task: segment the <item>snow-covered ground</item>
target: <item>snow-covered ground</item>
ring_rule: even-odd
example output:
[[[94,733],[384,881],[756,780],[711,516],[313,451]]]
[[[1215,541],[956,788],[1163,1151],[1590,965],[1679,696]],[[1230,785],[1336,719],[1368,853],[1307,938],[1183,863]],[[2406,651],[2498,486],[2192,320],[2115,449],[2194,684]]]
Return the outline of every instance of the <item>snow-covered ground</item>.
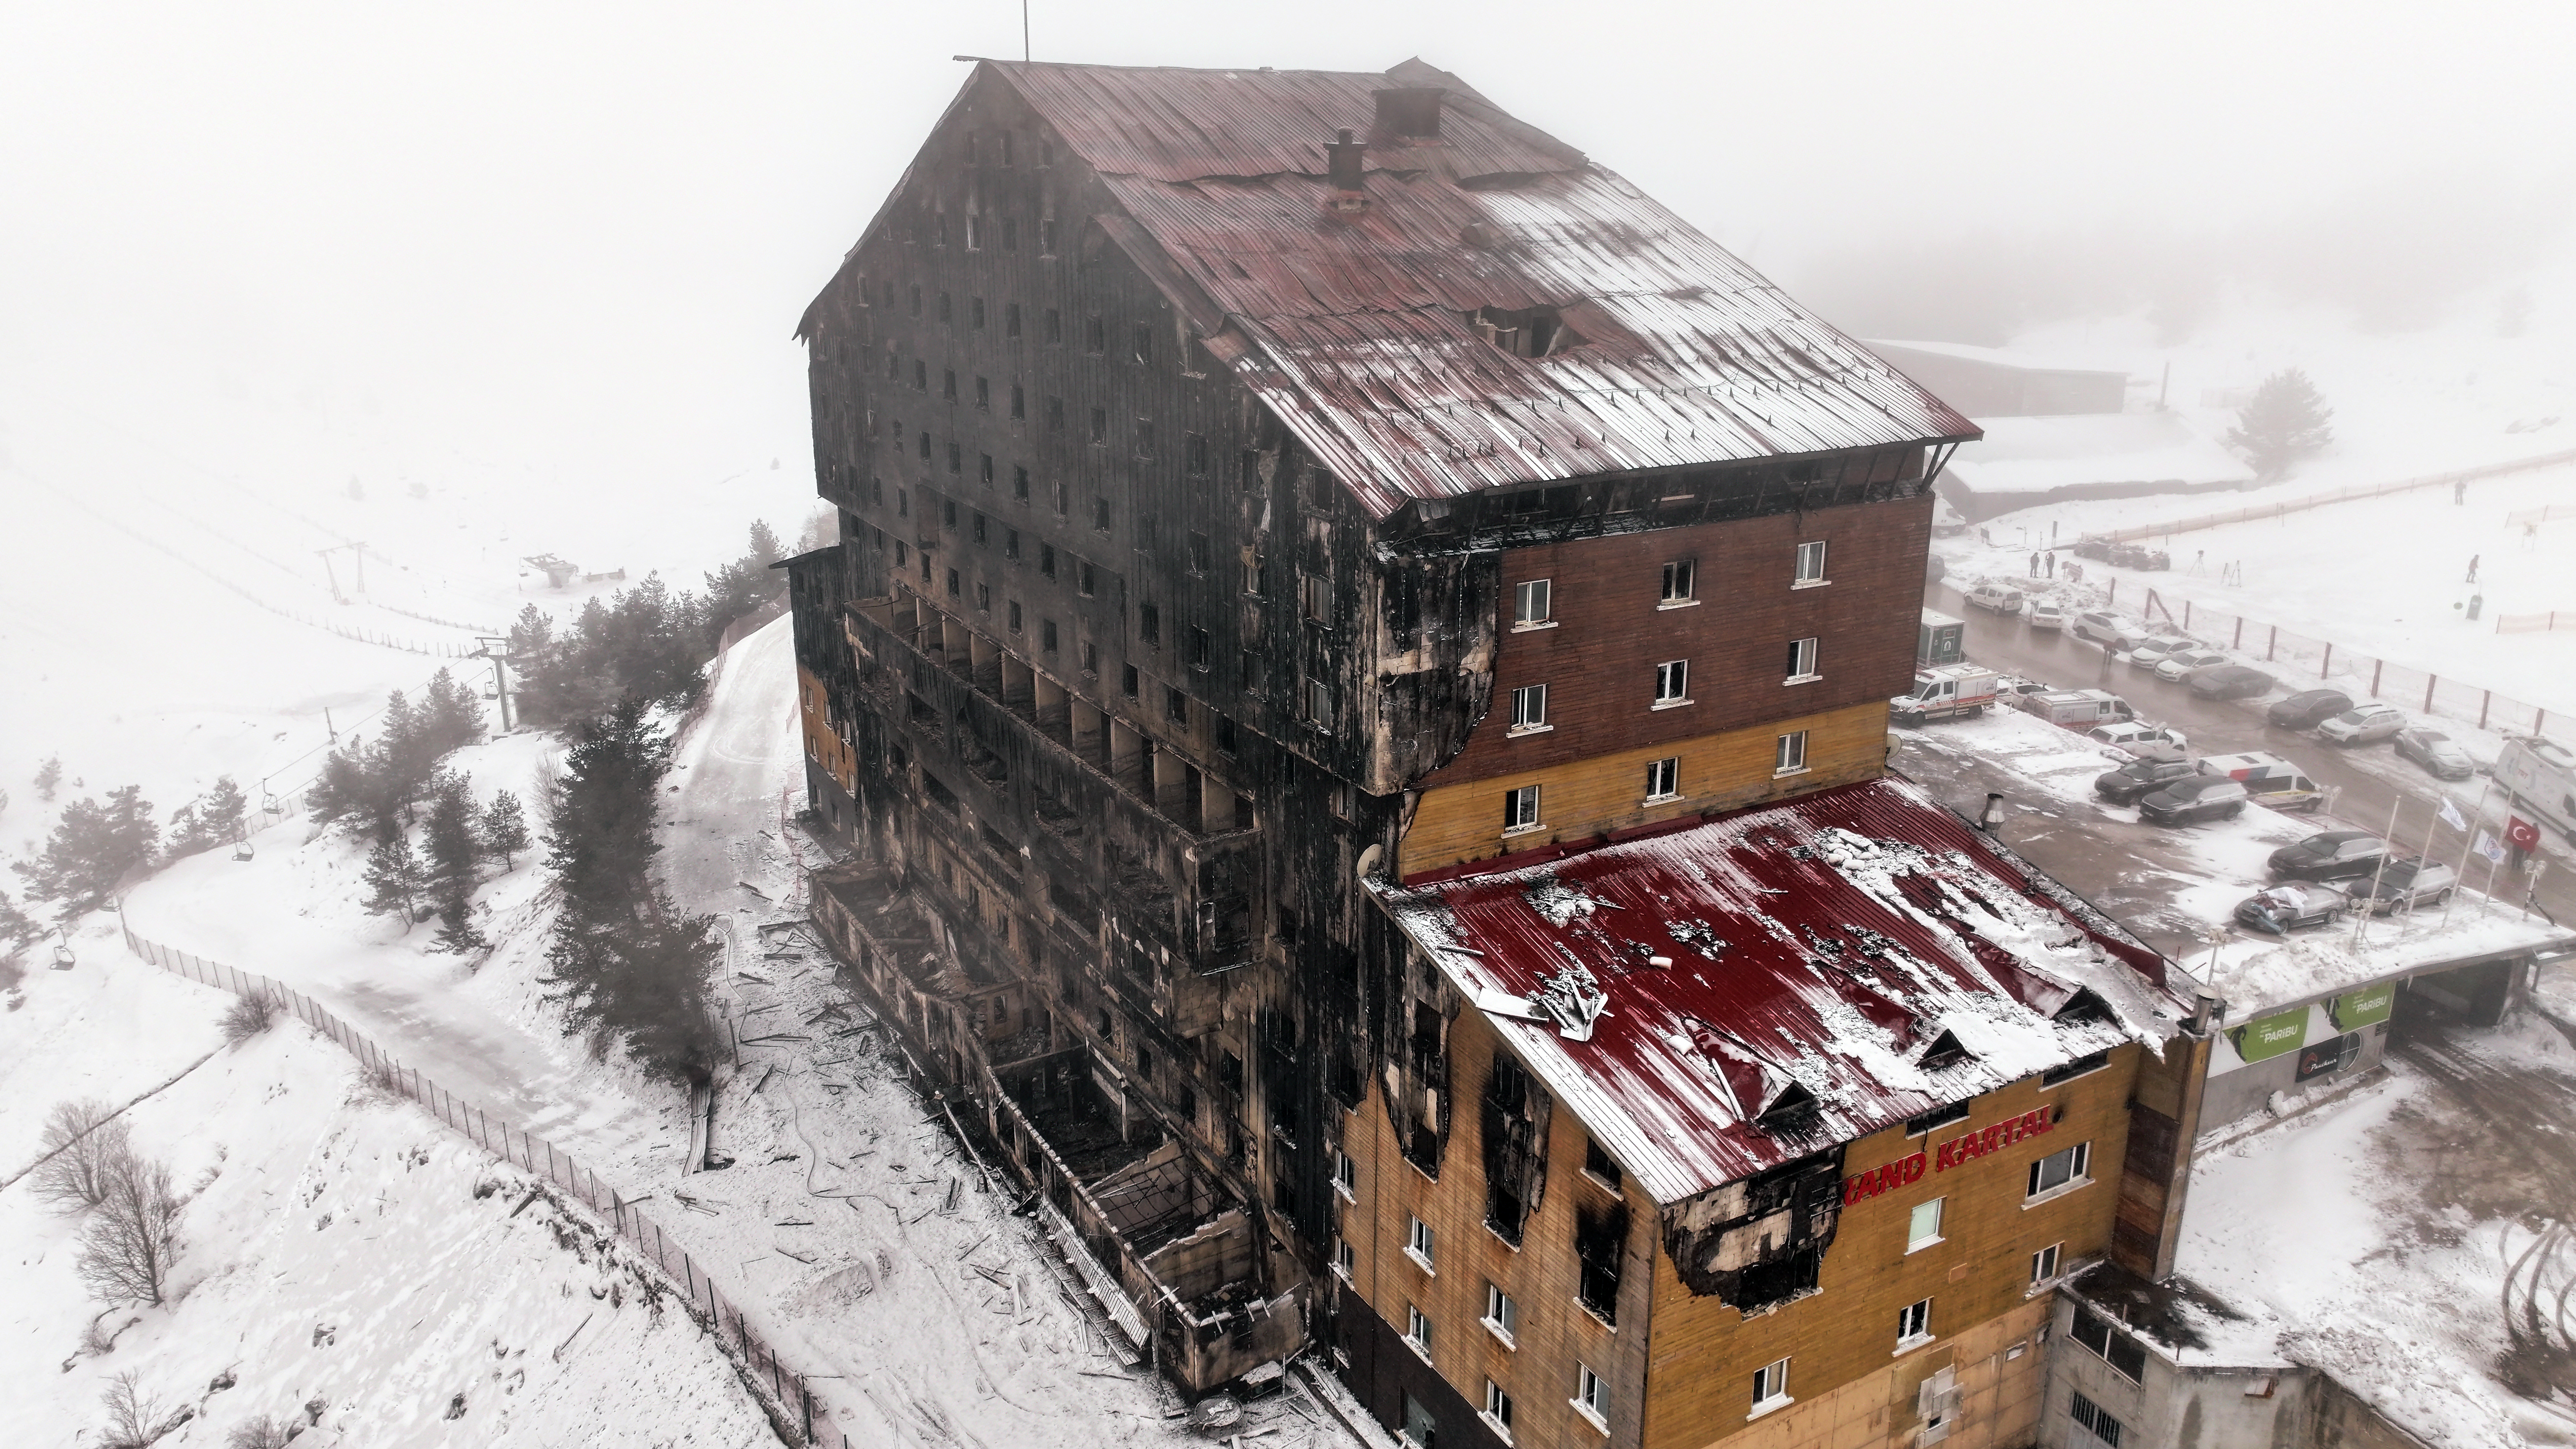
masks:
[[[535,1185],[413,1107],[368,1092],[343,1050],[289,1019],[239,1048],[223,1048],[213,1022],[230,998],[100,946],[69,972],[38,971],[24,985],[24,1006],[0,1017],[0,1095],[18,1106],[0,1119],[0,1176],[14,1175],[36,1157],[35,1130],[52,1101],[84,1095],[124,1104],[138,1150],[168,1162],[187,1202],[177,1221],[185,1245],[166,1306],[102,1311],[74,1274],[78,1224],[46,1210],[22,1182],[0,1192],[0,1252],[12,1266],[0,1305],[10,1393],[0,1397],[0,1443],[71,1444],[103,1422],[99,1398],[111,1376],[130,1372],[165,1411],[192,1407],[198,1417],[161,1443],[213,1445],[253,1416],[319,1423],[300,1443],[384,1446],[606,1443],[753,1447],[777,1442],[727,1356],[654,1275],[640,1270],[583,1215],[531,1194]],[[93,1332],[113,1349],[85,1349]]]
[[[2327,1371],[2391,1419],[2441,1449],[2576,1443],[2576,1402],[2511,1387],[2515,1351],[2506,1321],[2536,1299],[2541,1324],[2560,1309],[2560,1337],[2569,1278],[2563,1251],[2532,1252],[2564,1232],[2563,1164],[2536,1162],[2512,1134],[2557,1129],[2470,1113],[2408,1062],[2395,1061],[2384,1080],[2202,1156],[2194,1169],[2177,1270],[2251,1313],[2191,1359],[2258,1365],[2268,1352]],[[2511,1077],[2563,1098],[2576,1050],[2547,1026],[2526,1025],[2477,1044],[2471,1081]]]

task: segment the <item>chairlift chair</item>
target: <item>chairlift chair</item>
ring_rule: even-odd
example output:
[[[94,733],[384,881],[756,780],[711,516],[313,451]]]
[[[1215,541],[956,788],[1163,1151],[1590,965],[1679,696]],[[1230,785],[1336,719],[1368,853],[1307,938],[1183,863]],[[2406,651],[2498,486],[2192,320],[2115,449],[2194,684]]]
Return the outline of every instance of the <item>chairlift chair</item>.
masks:
[[[72,969],[76,964],[76,958],[68,943],[67,936],[59,939],[53,948],[53,969],[60,970]]]
[[[268,790],[263,781],[263,794],[261,808],[263,813],[274,816],[282,816],[285,812],[285,805],[276,795]]]
[[[254,845],[246,834],[237,839],[232,858],[238,862],[247,862],[253,860],[255,855]]]

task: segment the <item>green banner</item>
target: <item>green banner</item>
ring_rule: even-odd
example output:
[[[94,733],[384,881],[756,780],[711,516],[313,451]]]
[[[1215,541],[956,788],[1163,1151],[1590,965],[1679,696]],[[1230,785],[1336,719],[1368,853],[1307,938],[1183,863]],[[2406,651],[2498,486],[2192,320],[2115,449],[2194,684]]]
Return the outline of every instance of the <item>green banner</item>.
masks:
[[[2302,1005],[2251,1020],[2232,1031],[2231,1038],[2241,1059],[2249,1063],[2260,1061],[2298,1049],[2304,1042],[2310,1008]]]
[[[2396,984],[2389,982],[2334,997],[2328,1013],[2339,1032],[2351,1032],[2361,1027],[2387,1021],[2391,1018]]]

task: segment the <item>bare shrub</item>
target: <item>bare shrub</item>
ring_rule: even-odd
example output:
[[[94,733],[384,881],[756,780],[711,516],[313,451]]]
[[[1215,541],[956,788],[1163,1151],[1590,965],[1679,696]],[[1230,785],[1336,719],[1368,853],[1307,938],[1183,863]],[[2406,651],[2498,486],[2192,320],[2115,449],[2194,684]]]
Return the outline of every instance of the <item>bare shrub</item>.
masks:
[[[173,1191],[168,1165],[136,1155],[129,1147],[104,1170],[107,1188],[82,1231],[76,1271],[93,1293],[109,1303],[130,1302],[159,1306],[181,1246],[175,1223],[181,1203]]]
[[[237,999],[221,1018],[219,1027],[228,1045],[238,1047],[268,1030],[282,1012],[282,1002],[274,995],[264,991],[255,991]]]
[[[286,1449],[296,1427],[292,1420],[263,1415],[251,1418],[235,1426],[225,1439],[225,1449]]]
[[[54,1106],[40,1134],[40,1145],[50,1154],[34,1172],[30,1191],[65,1214],[85,1212],[99,1204],[108,1192],[109,1167],[131,1153],[127,1125],[115,1116],[116,1109],[96,1098],[64,1100]]]
[[[406,1071],[390,1058],[379,1056],[372,1062],[361,1065],[359,1094],[362,1099],[394,1104],[408,1099]]]
[[[193,1417],[193,1411],[184,1406],[165,1415],[159,1403],[140,1387],[136,1375],[131,1371],[114,1376],[102,1396],[108,1419],[97,1442],[105,1449],[145,1449]]]

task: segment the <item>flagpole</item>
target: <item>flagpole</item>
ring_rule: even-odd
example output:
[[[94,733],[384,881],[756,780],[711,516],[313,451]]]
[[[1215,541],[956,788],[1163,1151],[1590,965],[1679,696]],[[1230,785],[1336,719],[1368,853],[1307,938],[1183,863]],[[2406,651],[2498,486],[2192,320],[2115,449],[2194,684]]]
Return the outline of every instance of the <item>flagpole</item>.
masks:
[[[2396,847],[2395,830],[2403,797],[2402,792],[2393,800],[2388,828],[2383,837],[2384,847],[2372,875],[2370,892],[2364,901],[2362,909],[2355,914],[2355,928],[2349,948],[2358,953],[2365,943],[2367,924],[2375,905],[2390,851]]]
[[[2455,886],[2450,896],[2445,898],[2443,914],[2437,929],[2446,928],[2454,898],[2465,885],[2467,862],[2474,839],[2475,827],[2482,827],[2486,822],[2486,808],[2493,791],[2494,779],[2490,772],[2477,805],[2474,826],[2462,830],[2463,839],[2459,864],[2455,871]]]

